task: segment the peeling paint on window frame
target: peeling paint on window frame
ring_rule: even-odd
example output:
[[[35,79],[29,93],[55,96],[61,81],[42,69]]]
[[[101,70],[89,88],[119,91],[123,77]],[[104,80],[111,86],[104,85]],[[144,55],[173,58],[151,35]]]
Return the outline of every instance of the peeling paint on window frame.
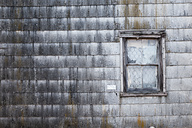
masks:
[[[165,62],[165,40],[166,34],[165,30],[121,30],[123,31],[119,31],[120,45],[120,51],[121,73],[121,92],[120,97],[134,97],[151,96],[167,96],[165,81],[165,71],[166,67]],[[159,65],[160,65],[158,69],[158,81],[160,81],[157,86],[159,86],[159,91],[154,91],[150,90],[142,89],[138,91],[127,91],[127,83],[126,85],[127,78],[125,74],[126,73],[125,60],[125,53],[126,55],[125,48],[125,42],[130,39],[138,39],[136,40],[143,39],[157,39],[159,42]]]

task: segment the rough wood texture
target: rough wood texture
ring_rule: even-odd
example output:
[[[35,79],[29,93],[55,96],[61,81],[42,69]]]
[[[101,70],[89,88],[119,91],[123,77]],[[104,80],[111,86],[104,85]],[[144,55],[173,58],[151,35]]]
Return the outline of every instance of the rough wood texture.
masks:
[[[49,128],[72,127],[86,128],[91,127],[118,127],[129,127],[133,128],[148,127],[152,125],[156,127],[182,127],[191,128],[192,124],[192,113],[191,109],[192,105],[192,69],[190,56],[192,55],[192,5],[191,0],[0,0],[0,93],[0,127],[10,127],[14,128],[29,127]],[[166,39],[166,51],[167,55],[166,62],[166,85],[168,97],[126,97],[120,98],[121,87],[120,52],[119,30],[126,30],[128,29],[165,29],[167,34]],[[116,85],[116,90],[108,90],[106,85]]]

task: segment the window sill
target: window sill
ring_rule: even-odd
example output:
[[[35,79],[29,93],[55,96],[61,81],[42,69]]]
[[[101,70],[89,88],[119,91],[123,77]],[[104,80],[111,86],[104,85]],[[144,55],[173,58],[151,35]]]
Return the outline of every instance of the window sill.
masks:
[[[127,93],[122,93],[121,92],[120,97],[163,97],[164,95],[164,97],[168,95],[166,92],[162,92],[160,93],[153,93],[149,94],[151,93],[147,94],[143,94],[139,93],[141,94]]]

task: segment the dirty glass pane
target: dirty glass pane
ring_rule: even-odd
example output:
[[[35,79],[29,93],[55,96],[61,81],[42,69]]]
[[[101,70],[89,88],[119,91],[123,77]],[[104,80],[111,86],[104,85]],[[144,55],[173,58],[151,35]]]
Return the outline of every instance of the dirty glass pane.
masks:
[[[127,67],[128,75],[128,88],[157,88],[157,66],[129,66]]]
[[[153,39],[145,40],[147,39],[143,39],[141,40],[127,40],[127,45],[128,63],[143,64],[157,64],[157,44],[158,46],[157,40],[151,40]]]
[[[127,67],[128,75],[128,88],[142,88],[142,67],[140,66],[129,66]]]
[[[156,64],[157,62],[157,58],[156,60],[157,56],[157,40],[142,40],[143,48],[143,57],[142,61],[143,59],[143,64]]]
[[[128,59],[128,63],[134,63],[141,64],[142,62],[142,42],[141,41],[143,40],[128,40],[127,43],[127,49]]]
[[[157,88],[157,66],[143,66],[143,74],[142,72],[143,78],[143,88]]]

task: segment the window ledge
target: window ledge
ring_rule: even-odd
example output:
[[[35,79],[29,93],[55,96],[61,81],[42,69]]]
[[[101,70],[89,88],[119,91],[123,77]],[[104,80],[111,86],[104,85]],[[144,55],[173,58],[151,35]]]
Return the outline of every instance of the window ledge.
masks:
[[[120,97],[161,97],[169,95],[165,92],[160,92],[162,93],[155,93],[147,94],[143,94],[139,93],[141,94],[127,93],[122,93],[121,92]]]

